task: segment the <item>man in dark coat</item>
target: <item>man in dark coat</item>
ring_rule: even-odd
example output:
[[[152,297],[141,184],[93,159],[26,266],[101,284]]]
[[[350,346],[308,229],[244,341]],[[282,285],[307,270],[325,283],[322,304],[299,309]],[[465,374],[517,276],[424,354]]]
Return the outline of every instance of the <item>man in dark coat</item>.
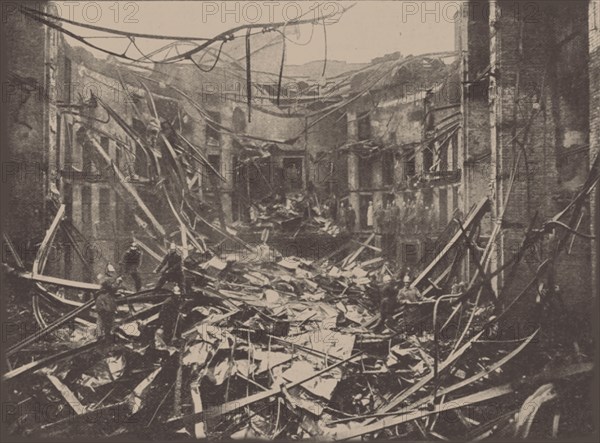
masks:
[[[154,271],[156,273],[161,272],[161,275],[154,289],[161,289],[165,283],[170,282],[177,283],[183,292],[185,289],[185,284],[183,270],[183,263],[181,254],[178,252],[175,244],[171,242],[168,253],[165,256],[160,264]]]
[[[354,209],[351,204],[348,204],[348,207],[346,213],[346,228],[348,232],[353,232],[354,230],[355,225],[356,221],[356,214]]]
[[[135,241],[132,241],[129,247],[125,252],[122,259],[123,273],[131,276],[134,282],[136,292],[140,291],[142,286],[142,282],[139,273],[139,268],[141,264],[142,258],[142,252]]]
[[[392,284],[385,286],[382,292],[382,297],[380,302],[379,319],[372,329],[377,330],[381,327],[386,327],[391,330],[393,330],[393,316],[397,308],[396,292]]]
[[[104,279],[101,284],[101,289],[96,294],[95,305],[97,316],[97,333],[99,339],[109,340],[112,336],[112,331],[117,307],[115,299],[116,297],[117,287],[115,282],[108,279]]]

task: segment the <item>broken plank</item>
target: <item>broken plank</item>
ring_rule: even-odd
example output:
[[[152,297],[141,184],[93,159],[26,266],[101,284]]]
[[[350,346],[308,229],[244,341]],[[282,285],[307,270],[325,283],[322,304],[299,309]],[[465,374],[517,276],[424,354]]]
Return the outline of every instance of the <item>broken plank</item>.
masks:
[[[218,178],[224,182],[226,182],[225,177],[218,171],[214,167],[204,156],[201,151],[179,132],[176,132],[177,136],[181,138],[200,158],[204,162],[205,166],[211,170]]]
[[[49,380],[61,394],[65,400],[77,415],[80,415],[86,413],[86,407],[82,405],[73,392],[65,385],[55,376],[47,373],[47,377]]]
[[[133,240],[153,258],[160,263],[161,261],[162,263],[162,257],[153,250],[148,246],[137,238],[134,237]],[[167,252],[163,250],[160,252],[164,254]]]
[[[380,431],[384,429],[434,414],[438,414],[451,410],[468,406],[490,400],[512,393],[521,385],[533,385],[548,380],[563,378],[588,372],[593,369],[593,363],[580,363],[560,368],[554,371],[525,379],[521,379],[516,382],[500,385],[441,404],[436,405],[431,409],[415,410],[408,412],[405,411],[399,412],[400,417],[385,418],[369,425],[358,426],[345,433],[334,438],[336,440],[345,440]]]
[[[187,227],[179,215],[174,206],[168,194],[167,190],[163,186],[164,195],[165,193],[166,200],[174,216],[178,222],[182,230],[186,230],[187,237],[190,241],[199,251],[203,250],[202,246],[197,242],[191,232]]]
[[[416,287],[426,279],[432,271],[438,264],[458,242],[462,236],[461,230],[459,229],[443,249],[418,276],[412,283],[411,287]],[[477,222],[487,211],[489,207],[489,198],[484,198],[476,206],[466,219],[462,226],[462,229],[467,230],[472,224]]]
[[[59,208],[54,218],[52,223],[45,233],[45,236],[37,252],[32,269],[32,273],[34,276],[40,274],[44,269],[49,248],[56,234],[59,225],[64,215],[66,206],[63,203]]]
[[[104,160],[106,164],[112,168],[116,175],[119,183],[125,191],[129,194],[151,223],[155,230],[164,237],[167,234],[165,230],[145,204],[137,192],[137,191],[129,182],[112,160],[108,153],[104,149],[94,138],[87,134],[87,142],[93,146],[100,157]]]
[[[312,374],[302,379],[285,385],[281,387],[274,388],[248,396],[242,399],[236,399],[218,406],[209,408],[200,413],[195,413],[185,416],[172,418],[162,425],[167,427],[177,428],[185,423],[194,424],[199,420],[217,417],[237,410],[244,407],[280,394],[284,390],[289,390],[326,373],[360,356],[364,352],[360,351],[346,359],[338,362]]]
[[[377,252],[382,252],[382,249],[365,243],[359,242],[358,240],[352,239],[350,241],[361,246],[368,248]]]
[[[22,348],[38,340],[57,329],[70,320],[89,309],[95,304],[95,300],[91,300],[60,318],[47,327],[35,333],[9,348],[6,352],[7,357]]]
[[[15,247],[12,241],[9,236],[5,233],[3,233],[3,238],[15,260],[15,261],[20,268],[24,268],[24,264]]]
[[[82,282],[71,280],[65,279],[58,277],[48,276],[39,274],[35,275],[32,273],[25,272],[19,274],[20,277],[42,283],[47,283],[71,288],[87,290],[100,290],[100,285],[92,283]]]
[[[366,240],[364,245],[359,248],[354,252],[345,258],[343,262],[342,263],[342,268],[346,267],[354,261],[364,250],[369,243],[375,238],[375,234],[373,232]]]
[[[30,363],[14,369],[2,375],[2,382],[10,381],[37,370],[50,365],[66,359],[92,350],[107,342],[101,341],[94,341],[74,349],[70,349]]]
[[[488,376],[520,353],[531,341],[539,331],[538,329],[524,340],[519,346],[491,365],[468,378],[448,387],[440,389],[437,394],[439,396],[446,395],[462,388],[484,377]],[[434,395],[431,394],[418,400],[410,405],[411,410],[416,409],[434,400]],[[403,409],[396,412],[390,412],[365,416],[363,418],[373,418],[383,416],[399,415],[407,411]],[[330,424],[334,424],[343,422],[357,420],[353,417],[333,420]]]
[[[199,390],[199,383],[196,381],[190,384],[190,391],[195,414],[199,414],[203,412],[203,407],[201,398]],[[206,438],[205,423],[201,420],[194,424],[194,435],[196,439]]]

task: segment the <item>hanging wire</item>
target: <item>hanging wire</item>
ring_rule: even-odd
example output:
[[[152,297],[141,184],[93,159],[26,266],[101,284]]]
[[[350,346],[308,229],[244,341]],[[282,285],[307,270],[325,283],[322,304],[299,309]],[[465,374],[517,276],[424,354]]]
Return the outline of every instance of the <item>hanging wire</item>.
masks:
[[[186,59],[217,41],[229,38],[236,32],[242,29],[254,29],[260,26],[255,25],[244,25],[234,29],[233,31],[226,31],[213,38],[171,36],[147,34],[134,33],[96,26],[78,22],[28,8],[23,7],[21,11],[24,15],[34,20],[44,24],[90,47],[106,54],[125,59],[137,63],[170,64],[176,63]],[[204,42],[203,44],[196,44],[196,47],[182,54],[178,52],[177,56],[166,57],[162,60],[153,60],[138,47],[137,43],[133,40],[133,45],[143,57],[136,59],[129,56],[126,53],[132,43],[132,38],[166,39],[179,40],[176,44],[195,44],[195,42],[200,40]],[[86,35],[85,37],[63,27],[53,21],[66,23],[81,27],[109,33],[119,34],[118,35],[102,36],[92,36],[91,38],[97,39],[102,38],[116,38],[123,36],[122,38],[127,38],[131,41],[124,53],[119,53],[99,46],[88,41]],[[158,53],[173,44],[171,43],[152,53]],[[253,35],[265,32],[263,30],[249,33]]]
[[[202,40],[206,41],[211,40],[210,38],[185,36],[171,36],[156,34],[132,33],[134,32],[123,31],[116,29],[103,27],[82,22],[79,22],[37,10],[22,6],[20,11],[24,11],[33,15],[37,14],[53,20],[59,21],[81,27],[109,33],[116,34],[128,37],[134,37],[154,39],[179,40]]]
[[[216,56],[215,57],[214,63],[212,65],[209,69],[204,69],[199,63],[201,63],[203,59],[208,52],[208,51],[203,54],[198,63],[190,56],[189,59],[200,71],[207,73],[212,71],[216,66],[221,56],[222,49],[227,40],[223,40],[220,45]]]
[[[250,34],[250,28],[248,28],[246,35],[245,43],[246,49],[246,74],[247,94],[248,118],[248,122],[251,122],[251,103],[252,99],[251,80],[251,57]]]
[[[282,33],[282,51],[281,62],[280,66],[278,82],[277,97],[277,104],[279,107],[280,103],[281,90],[283,73],[284,68],[286,52],[286,48],[285,29]]]
[[[278,31],[277,28],[286,26],[289,24],[297,24],[314,23],[314,18],[306,19],[302,19],[302,17],[313,11],[311,10],[300,16],[292,20],[288,20],[283,22],[279,22],[266,24],[254,24],[242,25],[221,33],[217,35],[207,42],[201,44],[196,48],[181,55],[186,58],[200,51],[208,46],[215,41],[219,40],[229,35],[232,35],[241,30],[247,30],[247,36],[251,29],[262,29],[262,32]],[[343,14],[357,4],[355,2],[346,8],[343,8],[341,12],[335,12],[322,17],[321,19],[331,18],[339,14]],[[169,58],[165,61],[171,61]]]
[[[327,28],[325,20],[323,20],[322,25],[323,25],[324,41],[324,60],[322,73],[322,77],[326,76],[325,75],[327,64],[327,53],[328,49],[327,40]]]

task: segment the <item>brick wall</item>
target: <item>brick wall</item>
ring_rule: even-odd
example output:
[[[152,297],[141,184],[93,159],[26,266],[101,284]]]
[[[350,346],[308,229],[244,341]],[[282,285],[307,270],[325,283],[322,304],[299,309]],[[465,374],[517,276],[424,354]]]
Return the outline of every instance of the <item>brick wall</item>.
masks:
[[[2,41],[6,65],[3,71],[2,87],[4,111],[3,120],[6,126],[2,129],[8,144],[2,148],[3,168],[2,186],[6,195],[4,214],[4,230],[12,239],[25,262],[32,262],[35,257],[37,245],[43,238],[47,224],[46,202],[45,202],[48,159],[47,147],[48,131],[47,118],[48,108],[52,99],[48,87],[48,74],[45,62],[45,50],[49,34],[45,26],[28,19],[10,6],[5,10],[3,6]]]
[[[497,260],[499,265],[510,258],[519,247],[523,236],[536,212],[538,225],[562,209],[575,194],[585,175],[588,158],[580,155],[581,148],[587,146],[588,96],[579,92],[587,82],[586,39],[574,32],[580,27],[587,14],[586,2],[570,2],[568,6],[557,2],[528,2],[528,9],[524,11],[518,2],[500,1],[490,18],[491,58],[494,75],[491,81],[493,93],[490,97],[491,115],[492,172],[495,176],[494,193],[494,205],[496,217],[504,212],[503,227],[497,246]],[[568,292],[567,301],[571,304],[580,304],[589,298],[590,251],[589,243],[576,238],[570,255],[563,255],[556,267],[557,283]],[[540,254],[529,254],[510,281],[502,281],[503,275],[498,282],[499,287],[517,287],[528,279],[541,258]],[[519,152],[521,157],[508,202],[504,205],[510,186],[510,174]]]

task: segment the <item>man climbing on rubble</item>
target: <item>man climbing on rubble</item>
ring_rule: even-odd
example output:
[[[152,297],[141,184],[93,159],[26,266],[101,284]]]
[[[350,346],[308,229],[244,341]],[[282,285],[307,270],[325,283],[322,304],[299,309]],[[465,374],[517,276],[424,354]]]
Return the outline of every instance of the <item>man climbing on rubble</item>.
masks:
[[[393,331],[393,316],[397,307],[396,292],[393,285],[389,284],[383,289],[379,312],[380,317],[376,324],[372,327],[376,332],[381,327],[387,328]]]
[[[424,300],[420,292],[417,288],[411,287],[412,280],[409,274],[406,274],[403,279],[404,286],[398,293],[398,301],[400,304],[411,303],[415,303]]]
[[[104,284],[110,284],[116,288],[122,283],[122,277],[118,276],[116,271],[114,267],[111,263],[107,263],[104,273],[98,274],[97,277],[98,282],[101,286]]]
[[[142,282],[139,273],[139,268],[141,264],[142,256],[142,252],[135,241],[132,241],[129,247],[125,252],[122,259],[123,273],[125,274],[129,274],[134,282],[136,292],[140,291],[142,286]]]
[[[178,251],[175,243],[170,243],[169,250],[160,264],[154,271],[154,273],[161,272],[161,275],[154,289],[160,289],[168,282],[177,283],[181,289],[185,289],[185,284],[183,270],[183,263],[181,254]]]
[[[177,338],[178,319],[182,302],[181,290],[179,286],[175,285],[173,288],[172,294],[163,305],[160,311],[158,320],[159,328],[155,334],[155,346],[157,342],[159,344],[156,348],[160,348],[161,342],[169,346],[173,338]]]
[[[116,277],[116,273],[112,265],[108,264],[104,275],[100,274],[100,289],[96,294],[95,305],[97,316],[97,331],[98,339],[110,340],[114,323],[114,319],[117,308],[115,299],[116,297],[118,286],[122,280],[120,277]]]

